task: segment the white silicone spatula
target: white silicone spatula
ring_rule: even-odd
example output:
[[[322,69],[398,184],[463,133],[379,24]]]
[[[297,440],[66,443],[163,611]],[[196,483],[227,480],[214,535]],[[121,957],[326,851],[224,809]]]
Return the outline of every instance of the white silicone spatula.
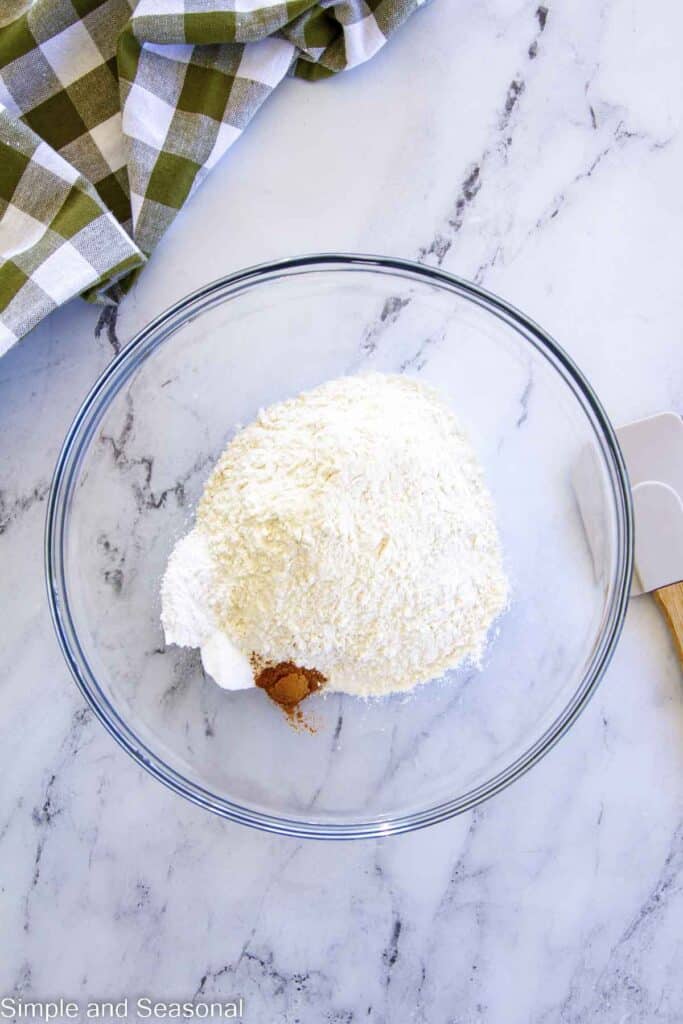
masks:
[[[635,525],[635,553],[632,595],[651,592],[661,608],[676,643],[680,659],[683,665],[683,569],[683,503],[676,492],[667,484],[657,481],[647,481],[636,485],[633,490]]]
[[[635,524],[635,551],[632,595],[651,592],[660,606],[674,638],[683,665],[683,550],[683,419],[675,412],[666,412],[634,422],[616,431],[627,466],[632,488]]]
[[[631,594],[652,593],[661,608],[673,636],[683,666],[683,419],[676,413],[666,412],[626,425],[616,431],[627,467],[632,489],[635,525],[634,573]],[[603,501],[595,453],[588,446],[581,454],[574,471],[574,485],[596,571],[604,564],[605,540]]]

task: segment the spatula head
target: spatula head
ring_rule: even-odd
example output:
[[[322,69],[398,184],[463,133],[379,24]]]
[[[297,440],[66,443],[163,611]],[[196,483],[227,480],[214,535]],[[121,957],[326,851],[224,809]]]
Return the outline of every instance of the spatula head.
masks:
[[[632,595],[649,592],[683,580],[683,503],[673,488],[659,481],[648,481],[637,484],[633,489],[635,528],[635,553]]]
[[[631,423],[617,430],[617,436],[627,467],[632,488],[645,481],[656,481],[666,484],[683,499],[683,419],[676,412],[664,412]]]
[[[629,475],[634,501],[635,525],[635,569],[632,593],[637,594],[660,588],[683,579],[683,420],[676,412],[665,412],[632,423],[616,430]],[[587,445],[578,458],[573,475],[573,482],[593,561],[596,577],[600,577],[606,550],[605,504],[604,485],[599,472],[600,461],[592,448]]]

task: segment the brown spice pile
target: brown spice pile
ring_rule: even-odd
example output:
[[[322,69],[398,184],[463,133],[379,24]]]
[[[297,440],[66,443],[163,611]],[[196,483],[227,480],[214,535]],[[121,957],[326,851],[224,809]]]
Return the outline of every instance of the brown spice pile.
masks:
[[[274,665],[255,665],[255,684],[265,690],[270,699],[280,706],[292,721],[301,724],[303,723],[303,716],[299,705],[312,693],[320,689],[326,681],[325,677],[315,669],[302,668],[291,662],[284,662]]]

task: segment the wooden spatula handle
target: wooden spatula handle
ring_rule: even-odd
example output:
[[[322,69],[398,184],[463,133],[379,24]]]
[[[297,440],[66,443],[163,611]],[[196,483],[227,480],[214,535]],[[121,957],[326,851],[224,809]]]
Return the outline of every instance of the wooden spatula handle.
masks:
[[[679,582],[654,591],[654,596],[662,611],[675,641],[680,661],[683,667],[683,582]]]

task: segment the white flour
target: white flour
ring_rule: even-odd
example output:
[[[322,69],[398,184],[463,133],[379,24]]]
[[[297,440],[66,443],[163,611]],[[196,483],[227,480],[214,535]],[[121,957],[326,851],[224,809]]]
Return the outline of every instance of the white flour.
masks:
[[[406,690],[468,659],[479,661],[491,623],[506,606],[508,592],[492,505],[477,458],[450,411],[431,389],[403,377],[374,374],[338,379],[264,411],[229,444],[210,477],[199,505],[195,530],[175,547],[162,588],[162,618],[167,641],[193,646],[210,645],[217,680],[226,686],[240,668],[241,686],[248,682],[244,668],[252,652],[271,663],[288,661],[323,673],[328,689],[366,696]],[[234,661],[226,666],[216,654],[216,645]]]

